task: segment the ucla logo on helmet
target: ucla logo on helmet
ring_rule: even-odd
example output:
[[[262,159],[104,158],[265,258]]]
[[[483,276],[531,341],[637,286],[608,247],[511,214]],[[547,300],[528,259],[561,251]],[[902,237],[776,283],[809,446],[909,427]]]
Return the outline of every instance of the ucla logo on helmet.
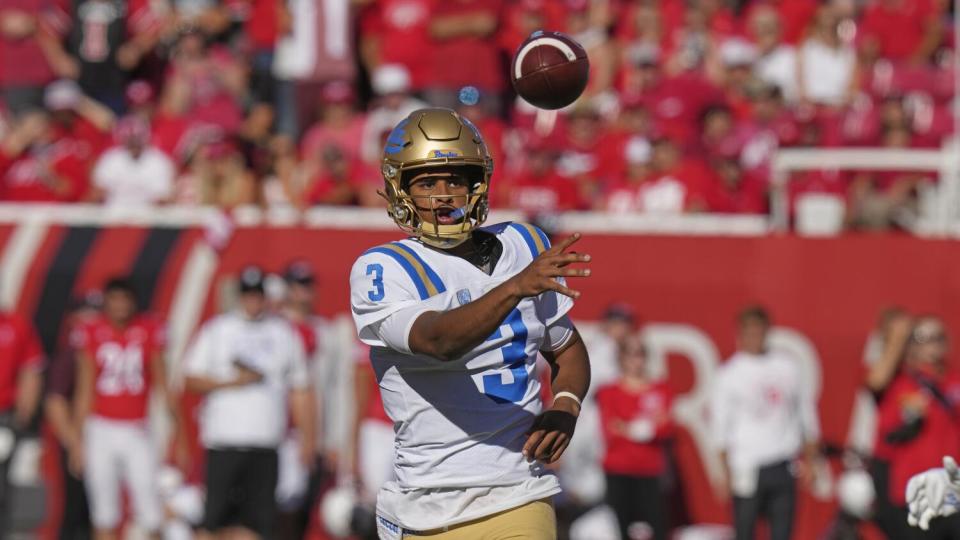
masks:
[[[409,121],[409,119],[404,119],[392,130],[387,139],[385,149],[385,154],[395,154],[401,152],[406,145],[407,141],[407,137],[405,132],[405,128]]]
[[[443,158],[458,157],[461,155],[459,151],[455,149],[450,149],[448,150],[432,150],[430,153],[432,154],[428,157],[439,158]]]

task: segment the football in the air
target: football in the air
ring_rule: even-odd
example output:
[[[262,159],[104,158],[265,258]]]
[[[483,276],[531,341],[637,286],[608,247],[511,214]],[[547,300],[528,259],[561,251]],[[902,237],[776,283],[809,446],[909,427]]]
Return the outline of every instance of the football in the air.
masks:
[[[536,107],[544,109],[559,109],[571,104],[581,95],[588,82],[589,64],[586,52],[580,44],[564,33],[540,30],[533,33],[521,44],[513,59],[511,70],[511,81],[516,92],[525,100]]]

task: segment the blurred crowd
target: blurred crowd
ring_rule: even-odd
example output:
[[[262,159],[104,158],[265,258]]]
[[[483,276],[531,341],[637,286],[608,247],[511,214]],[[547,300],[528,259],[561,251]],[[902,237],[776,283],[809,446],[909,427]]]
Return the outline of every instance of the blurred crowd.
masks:
[[[380,205],[378,160],[383,140],[397,121],[424,104],[454,107],[480,127],[496,160],[492,207],[519,209],[533,215],[558,211],[767,213],[770,158],[781,147],[875,146],[897,148],[936,147],[953,131],[954,65],[951,3],[946,0],[349,0],[3,0],[0,13],[0,200],[23,202],[101,201],[109,205],[206,204],[227,209],[244,205],[303,208],[319,205]],[[536,29],[564,30],[585,46],[591,62],[590,82],[582,99],[556,116],[540,114],[514,95],[508,78],[510,58],[522,40]],[[909,226],[917,215],[917,193],[936,176],[922,172],[824,170],[796,174],[790,185],[791,201],[804,193],[829,193],[843,202],[848,226],[873,229]]]

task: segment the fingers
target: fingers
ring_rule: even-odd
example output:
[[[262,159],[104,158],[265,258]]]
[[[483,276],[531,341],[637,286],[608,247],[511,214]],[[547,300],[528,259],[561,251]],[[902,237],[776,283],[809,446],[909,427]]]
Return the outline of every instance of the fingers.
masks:
[[[925,531],[929,530],[930,522],[936,516],[936,512],[931,508],[929,507],[924,510],[919,519],[919,527]]]
[[[572,263],[588,263],[593,259],[589,254],[583,253],[567,253],[565,254],[554,255],[544,259],[545,261],[554,266],[559,267],[564,267]]]
[[[558,282],[551,280],[552,282],[545,287],[546,290],[551,290],[569,297],[575,299],[579,298],[581,294],[580,292],[569,288],[563,285]]]
[[[552,453],[554,443],[558,435],[558,431],[549,431],[544,437],[538,445],[533,453],[534,457],[542,461],[547,461]]]
[[[534,459],[534,450],[538,447],[546,432],[541,429],[532,432],[524,445],[522,452],[529,462]]]
[[[564,239],[558,243],[552,246],[546,253],[561,253],[567,250],[571,246],[578,241],[581,237],[581,233],[573,233],[573,234]]]
[[[567,434],[561,434],[558,438],[554,446],[554,453],[550,456],[549,463],[556,462],[561,457],[565,450],[568,446],[570,442],[570,438],[565,435]]]

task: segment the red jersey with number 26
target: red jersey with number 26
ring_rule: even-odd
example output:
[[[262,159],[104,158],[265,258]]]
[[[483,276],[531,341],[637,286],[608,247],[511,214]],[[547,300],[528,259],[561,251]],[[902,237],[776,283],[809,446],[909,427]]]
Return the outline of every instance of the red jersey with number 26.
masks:
[[[95,368],[94,394],[92,413],[102,417],[124,420],[146,419],[151,381],[151,370],[150,363],[156,354],[162,350],[164,341],[162,327],[155,321],[146,317],[137,317],[124,328],[113,326],[106,318],[100,317],[79,329],[75,337],[75,346],[90,358]]]

